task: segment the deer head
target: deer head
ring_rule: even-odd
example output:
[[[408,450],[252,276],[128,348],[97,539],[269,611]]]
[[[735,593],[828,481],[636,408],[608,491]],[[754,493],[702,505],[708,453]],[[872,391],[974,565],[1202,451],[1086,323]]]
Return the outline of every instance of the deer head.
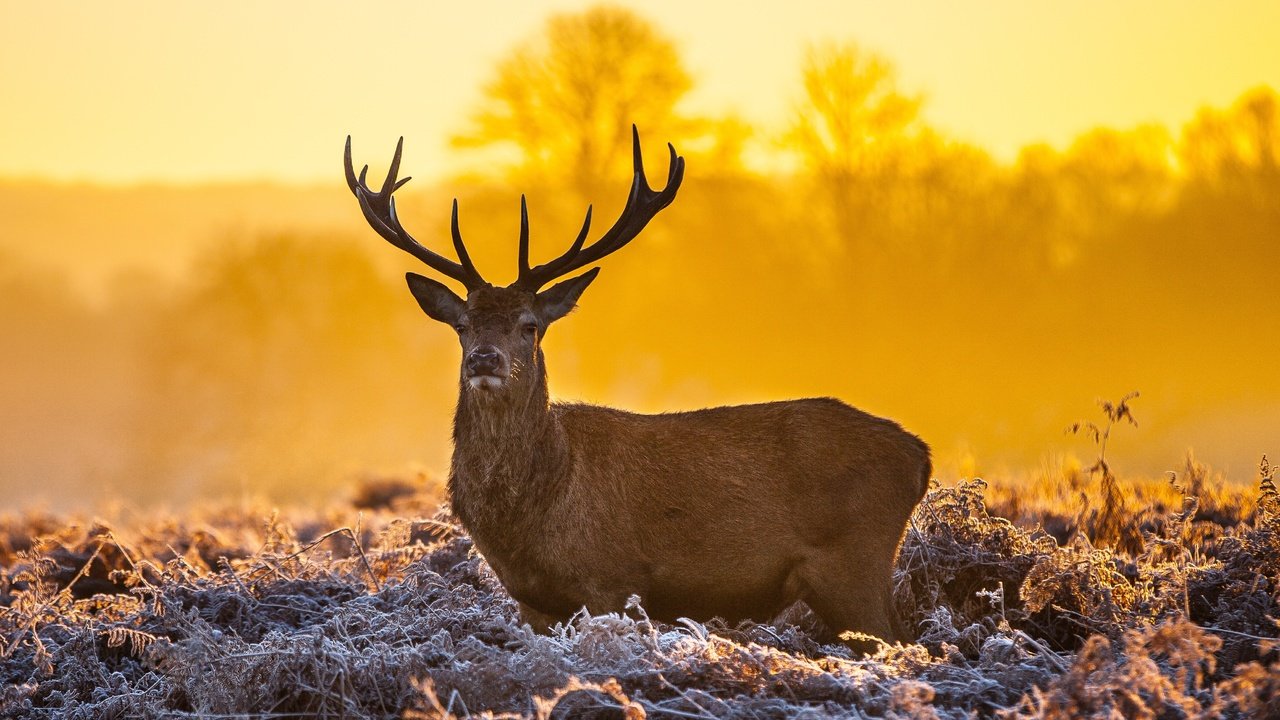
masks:
[[[661,191],[652,190],[644,173],[638,132],[633,124],[633,152],[634,174],[631,190],[621,216],[601,238],[584,247],[592,216],[589,206],[581,230],[567,251],[552,261],[530,268],[529,263],[529,226],[526,200],[522,195],[517,280],[506,287],[495,287],[482,278],[467,253],[459,228],[457,199],[453,200],[451,230],[457,263],[422,246],[404,229],[397,216],[393,194],[411,178],[397,179],[403,142],[398,142],[388,173],[380,189],[375,191],[366,183],[367,165],[356,176],[351,160],[351,137],[347,138],[344,157],[346,180],[370,226],[391,244],[415,256],[437,272],[462,284],[467,292],[465,301],[442,283],[415,273],[407,273],[408,286],[426,315],[451,327],[457,332],[463,353],[461,376],[463,390],[493,394],[535,382],[544,374],[540,343],[549,325],[571,311],[588,285],[597,277],[598,267],[542,290],[545,285],[613,253],[635,238],[658,212],[672,202],[684,176],[684,160],[669,143],[670,160],[667,182]]]

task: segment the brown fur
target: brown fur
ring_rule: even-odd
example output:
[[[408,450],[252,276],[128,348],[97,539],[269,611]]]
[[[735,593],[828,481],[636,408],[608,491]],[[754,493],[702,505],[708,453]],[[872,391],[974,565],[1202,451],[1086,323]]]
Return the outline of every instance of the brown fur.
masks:
[[[488,286],[470,294],[465,313],[470,329],[463,348],[490,343],[509,355],[514,372],[501,390],[474,390],[463,376],[454,430],[455,447],[449,484],[454,510],[531,625],[542,630],[585,606],[594,613],[622,610],[629,595],[638,594],[652,617],[670,620],[680,617],[768,620],[799,599],[805,601],[833,631],[861,631],[888,639],[902,639],[891,604],[891,573],[907,519],[924,492],[931,472],[927,445],[895,424],[826,398],[648,415],[583,404],[550,403],[540,339],[522,348],[516,326],[521,315],[536,311],[534,294]]]

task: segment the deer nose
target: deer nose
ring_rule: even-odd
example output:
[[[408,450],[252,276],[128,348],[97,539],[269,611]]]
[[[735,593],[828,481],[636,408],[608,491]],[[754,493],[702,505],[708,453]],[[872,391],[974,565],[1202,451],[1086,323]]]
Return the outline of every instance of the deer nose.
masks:
[[[496,375],[501,365],[501,355],[495,347],[489,346],[482,346],[472,351],[467,358],[466,365],[469,375],[473,376],[490,375]]]

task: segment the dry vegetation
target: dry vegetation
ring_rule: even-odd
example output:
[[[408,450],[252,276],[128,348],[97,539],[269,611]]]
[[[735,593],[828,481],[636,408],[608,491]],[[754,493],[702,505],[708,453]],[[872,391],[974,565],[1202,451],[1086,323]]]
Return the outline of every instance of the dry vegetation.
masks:
[[[883,648],[865,659],[813,641],[812,618],[797,608],[773,624],[655,623],[636,605],[627,616],[578,617],[552,637],[537,636],[516,624],[516,608],[433,493],[420,482],[368,479],[348,504],[324,514],[281,514],[256,507],[209,507],[182,517],[86,522],[31,513],[0,520],[0,717],[580,717],[971,717],[1255,717],[1280,714],[1280,666],[1275,655],[1280,581],[1280,500],[1266,459],[1253,485],[1231,485],[1191,459],[1172,482],[1119,480],[1068,465],[1033,481],[1002,484],[974,480],[933,488],[913,518],[897,573],[898,608],[921,636],[918,644]]]

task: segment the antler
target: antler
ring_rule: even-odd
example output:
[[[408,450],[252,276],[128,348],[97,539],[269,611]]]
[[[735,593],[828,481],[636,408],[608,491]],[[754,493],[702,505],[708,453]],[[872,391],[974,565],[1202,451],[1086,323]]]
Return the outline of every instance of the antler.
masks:
[[[364,166],[357,178],[353,168],[351,153],[351,137],[347,136],[344,159],[347,184],[358,200],[365,218],[374,230],[393,245],[409,253],[440,273],[462,283],[469,292],[487,284],[477,271],[466,250],[459,231],[457,199],[453,203],[451,225],[452,240],[461,263],[456,263],[427,249],[406,232],[398,218],[393,193],[412,178],[407,177],[397,181],[403,142],[403,137],[399,140],[386,178],[380,190],[375,193],[366,182],[368,166]]]
[[[531,269],[528,264],[528,220],[527,209],[523,195],[521,201],[521,223],[519,253],[519,275],[512,287],[534,292],[553,280],[600,259],[618,250],[637,236],[654,216],[673,201],[683,178],[685,162],[668,142],[670,155],[668,180],[662,191],[654,191],[649,185],[644,172],[638,130],[633,124],[633,154],[634,174],[632,187],[625,206],[619,218],[602,237],[584,249],[583,245],[590,227],[592,212],[589,205],[582,228],[572,245],[564,254],[554,260]]]

